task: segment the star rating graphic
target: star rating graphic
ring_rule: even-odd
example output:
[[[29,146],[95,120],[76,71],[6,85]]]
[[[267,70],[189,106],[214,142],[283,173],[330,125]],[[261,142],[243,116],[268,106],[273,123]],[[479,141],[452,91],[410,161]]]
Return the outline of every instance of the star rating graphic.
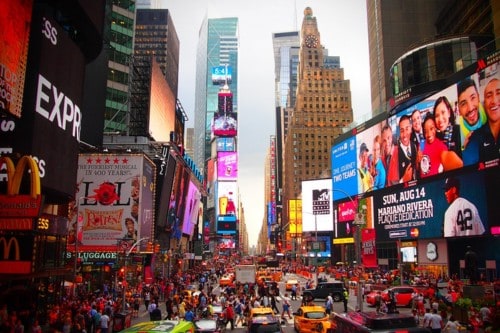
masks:
[[[87,164],[97,164],[95,165],[104,164],[113,164],[117,165],[121,163],[122,164],[128,164],[128,160],[129,161],[126,157],[120,158],[116,157],[113,159],[112,160],[108,157],[107,156],[104,160],[99,157],[93,158],[89,157],[86,161]]]

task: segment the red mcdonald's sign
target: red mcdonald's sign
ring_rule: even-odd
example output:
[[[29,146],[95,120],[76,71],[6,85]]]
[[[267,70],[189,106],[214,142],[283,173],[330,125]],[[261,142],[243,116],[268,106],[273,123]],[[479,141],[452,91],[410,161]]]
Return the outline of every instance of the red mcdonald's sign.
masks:
[[[17,237],[0,237],[0,272],[4,274],[26,274],[31,272],[32,265],[31,261],[22,260],[21,255],[19,242]]]
[[[8,222],[11,218],[23,222],[18,225],[21,227],[14,230],[26,230],[26,219],[37,218],[40,213],[42,202],[40,177],[37,162],[32,158],[28,156],[23,156],[18,162],[16,167],[11,158],[2,156],[0,159],[0,168],[5,168],[7,176],[7,194],[0,194],[0,226],[8,226],[13,224]],[[22,181],[25,173],[29,173],[30,181],[30,195],[19,194]],[[31,222],[31,230],[33,227]],[[11,227],[7,229],[13,230]]]

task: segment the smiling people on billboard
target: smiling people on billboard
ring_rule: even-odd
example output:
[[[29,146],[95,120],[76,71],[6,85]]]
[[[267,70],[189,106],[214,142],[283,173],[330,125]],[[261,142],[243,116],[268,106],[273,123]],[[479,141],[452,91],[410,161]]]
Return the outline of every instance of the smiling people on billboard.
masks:
[[[469,138],[473,131],[479,129],[482,125],[486,123],[486,114],[480,102],[479,94],[476,83],[473,78],[467,78],[457,83],[458,108],[460,116],[459,121],[461,132],[462,149],[464,149],[468,142]]]
[[[463,152],[464,164],[468,165],[478,163],[482,163],[485,167],[499,166],[500,146],[500,81],[496,76],[489,80],[484,89],[484,96],[483,101],[487,119],[486,123],[470,135],[469,140]]]

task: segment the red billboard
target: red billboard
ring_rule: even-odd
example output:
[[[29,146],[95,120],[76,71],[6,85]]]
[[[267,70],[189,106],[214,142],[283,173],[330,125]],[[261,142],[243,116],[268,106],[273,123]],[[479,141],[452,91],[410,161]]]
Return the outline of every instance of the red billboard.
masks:
[[[17,117],[21,117],[25,74],[27,65],[27,58],[33,0],[25,1],[4,1],[0,2],[0,31],[2,31],[0,45],[0,111],[9,113]]]

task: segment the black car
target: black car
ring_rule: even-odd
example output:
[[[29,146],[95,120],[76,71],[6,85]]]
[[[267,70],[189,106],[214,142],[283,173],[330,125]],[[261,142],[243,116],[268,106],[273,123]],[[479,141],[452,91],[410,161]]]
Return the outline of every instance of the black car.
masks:
[[[317,288],[307,289],[303,290],[303,297],[306,299],[326,299],[330,294],[335,302],[340,302],[343,298],[344,283],[339,281],[337,282],[326,282],[318,283]]]

